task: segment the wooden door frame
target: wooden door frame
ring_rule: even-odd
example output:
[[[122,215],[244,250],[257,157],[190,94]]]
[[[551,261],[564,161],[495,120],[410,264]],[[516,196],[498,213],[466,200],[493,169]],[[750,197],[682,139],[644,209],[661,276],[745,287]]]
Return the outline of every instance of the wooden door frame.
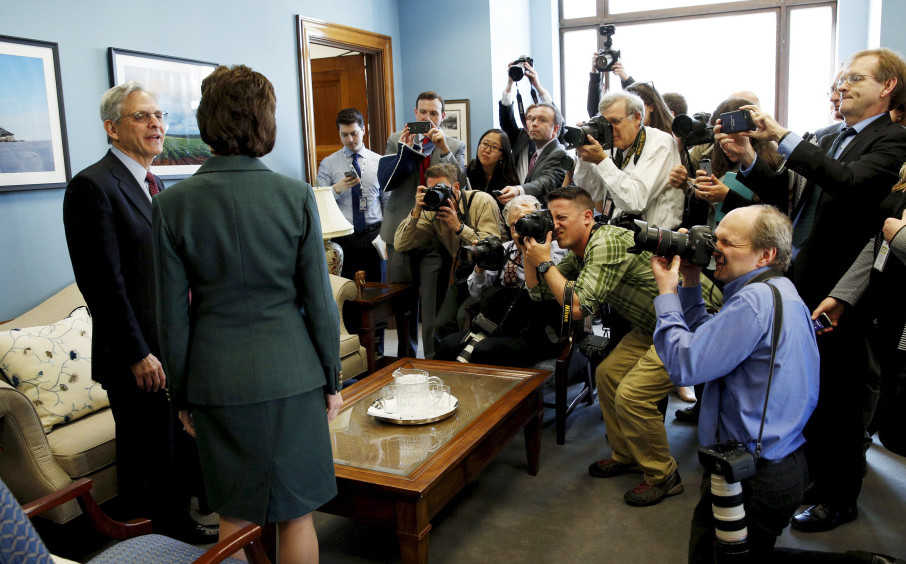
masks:
[[[369,55],[375,69],[369,75],[368,93],[375,98],[369,100],[369,105],[375,110],[370,117],[369,129],[373,139],[387,139],[395,122],[394,101],[393,63],[390,37],[371,32],[297,15],[296,20],[298,42],[300,78],[300,96],[303,125],[303,150],[308,181],[314,185],[317,173],[315,165],[317,161],[314,124],[314,105],[312,93],[312,74],[310,60],[310,44],[317,44],[344,49],[353,49]]]

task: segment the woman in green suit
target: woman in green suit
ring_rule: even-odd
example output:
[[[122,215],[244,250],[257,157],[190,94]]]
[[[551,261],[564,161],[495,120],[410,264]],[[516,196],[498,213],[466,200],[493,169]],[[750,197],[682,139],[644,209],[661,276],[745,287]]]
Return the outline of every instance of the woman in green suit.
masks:
[[[264,76],[244,66],[220,67],[204,80],[197,118],[202,139],[214,153],[193,176],[156,195],[152,205],[158,316],[164,366],[170,381],[170,395],[188,432],[197,438],[209,503],[221,516],[221,539],[249,523],[277,522],[281,562],[313,561],[319,556],[311,512],[337,494],[328,426],[342,404],[339,388],[339,317],[329,283],[316,204],[310,185],[272,172],[257,159],[273,149],[276,134],[274,88]]]

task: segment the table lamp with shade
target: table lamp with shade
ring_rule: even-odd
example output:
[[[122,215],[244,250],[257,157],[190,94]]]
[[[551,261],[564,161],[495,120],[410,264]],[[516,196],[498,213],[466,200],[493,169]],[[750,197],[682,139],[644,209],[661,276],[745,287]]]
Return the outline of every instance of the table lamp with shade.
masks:
[[[330,239],[354,233],[354,227],[343,215],[332,193],[333,189],[329,187],[313,187],[319,214],[328,269],[330,273],[339,276],[342,269],[343,259],[343,252],[341,247]]]

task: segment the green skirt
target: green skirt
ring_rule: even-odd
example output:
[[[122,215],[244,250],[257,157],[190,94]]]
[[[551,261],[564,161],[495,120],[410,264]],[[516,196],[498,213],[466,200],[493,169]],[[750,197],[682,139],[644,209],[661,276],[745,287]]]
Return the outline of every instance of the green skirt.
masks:
[[[319,388],[299,395],[247,405],[227,406],[192,406],[201,464],[209,506],[222,516],[260,524],[287,521],[310,513],[335,496],[337,492],[323,389]]]

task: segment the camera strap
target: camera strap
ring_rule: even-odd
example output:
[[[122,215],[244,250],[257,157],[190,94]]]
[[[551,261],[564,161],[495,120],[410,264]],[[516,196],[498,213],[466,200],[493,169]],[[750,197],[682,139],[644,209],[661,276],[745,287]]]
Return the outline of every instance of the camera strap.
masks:
[[[516,89],[516,96],[519,113],[521,119],[524,127],[526,127],[526,115],[522,97],[517,84]],[[530,86],[530,94],[533,100],[534,105],[538,103],[538,96],[534,86]]]
[[[637,164],[646,142],[646,134],[645,127],[643,124],[633,144],[622,158],[621,161],[620,168],[622,171],[632,158],[635,165]]]
[[[571,322],[573,298],[573,292],[575,284],[575,280],[568,280],[564,287],[560,334],[560,338],[565,338],[568,334]]]
[[[762,415],[753,459],[757,462],[761,455],[762,447],[762,439],[767,407],[772,381],[775,363],[776,353],[779,341],[783,315],[782,298],[778,289],[773,285],[767,284],[767,280],[784,276],[775,270],[770,269],[752,278],[743,287],[753,283],[764,282],[771,289],[774,308],[770,365]],[[721,402],[719,397],[716,435],[719,444],[720,407]],[[719,390],[721,394],[726,385],[722,377],[719,383]]]

